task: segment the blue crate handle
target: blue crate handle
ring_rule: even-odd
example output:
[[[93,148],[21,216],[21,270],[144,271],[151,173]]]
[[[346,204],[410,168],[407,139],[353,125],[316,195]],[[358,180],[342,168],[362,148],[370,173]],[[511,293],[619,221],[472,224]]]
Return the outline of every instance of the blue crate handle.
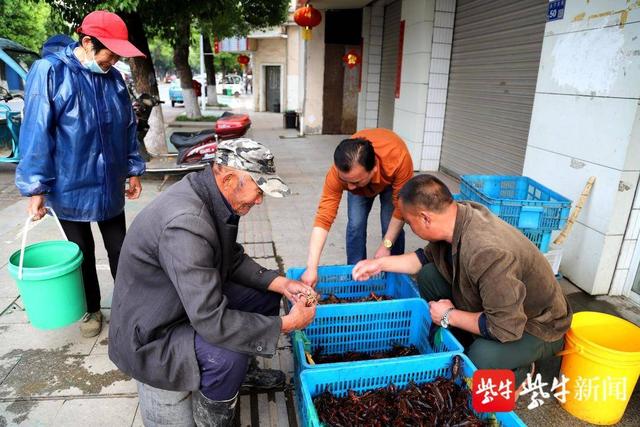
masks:
[[[541,220],[541,218],[544,213],[544,207],[526,206],[522,206],[520,215],[518,219],[518,228],[530,229],[537,228]]]

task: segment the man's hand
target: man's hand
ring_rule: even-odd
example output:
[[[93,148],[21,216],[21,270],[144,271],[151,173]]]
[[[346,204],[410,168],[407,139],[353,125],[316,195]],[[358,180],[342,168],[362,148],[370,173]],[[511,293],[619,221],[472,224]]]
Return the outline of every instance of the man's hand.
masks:
[[[383,257],[389,256],[391,255],[391,251],[388,247],[387,249],[383,244],[381,244],[374,254],[374,259],[382,258]]]
[[[125,191],[126,197],[131,200],[138,199],[141,193],[142,189],[140,178],[137,176],[130,176],[128,183],[128,187]]]
[[[301,282],[293,280],[287,280],[283,288],[283,295],[290,301],[295,304],[301,299],[306,302],[306,296],[316,296],[316,293],[313,288]]]
[[[45,195],[34,195],[29,198],[28,209],[28,213],[34,221],[38,220],[45,216],[47,211],[45,207]]]
[[[455,308],[453,303],[447,299],[444,299],[436,301],[429,301],[429,309],[431,317],[433,323],[440,325],[442,318],[446,310],[450,308]]]
[[[369,278],[378,274],[382,271],[382,266],[379,260],[374,259],[372,260],[363,260],[357,263],[354,267],[352,271],[352,276],[354,280],[359,281],[364,281],[369,280]]]
[[[302,329],[309,325],[314,319],[316,312],[316,305],[306,306],[303,299],[299,299],[293,306],[288,314],[282,317],[282,332],[288,333],[297,330]]]
[[[300,280],[304,284],[313,288],[317,285],[318,277],[317,268],[310,268],[308,267],[302,275]]]

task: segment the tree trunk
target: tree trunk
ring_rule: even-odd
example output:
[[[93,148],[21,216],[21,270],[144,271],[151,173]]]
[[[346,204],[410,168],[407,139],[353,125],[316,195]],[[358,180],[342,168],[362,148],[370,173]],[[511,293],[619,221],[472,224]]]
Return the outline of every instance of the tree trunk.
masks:
[[[216,88],[215,70],[214,59],[214,53],[211,44],[209,36],[204,36],[203,38],[204,42],[203,45],[204,55],[205,53],[204,59],[207,78],[207,103],[210,105],[218,105],[218,102]]]
[[[137,94],[147,93],[159,97],[159,93],[154,66],[150,52],[148,42],[141,17],[136,11],[131,13],[120,13],[121,18],[125,21],[129,34],[130,41],[147,56],[128,59],[129,61]],[[159,105],[153,108],[149,121],[150,128],[145,137],[140,150],[144,149],[153,155],[164,154],[168,153],[166,142],[165,128],[161,105]]]
[[[176,38],[173,45],[174,51],[173,59],[182,90],[186,115],[189,119],[200,119],[202,116],[198,102],[192,83],[193,77],[191,69],[188,62],[190,39],[190,28],[189,21],[186,21],[177,23],[176,34]]]

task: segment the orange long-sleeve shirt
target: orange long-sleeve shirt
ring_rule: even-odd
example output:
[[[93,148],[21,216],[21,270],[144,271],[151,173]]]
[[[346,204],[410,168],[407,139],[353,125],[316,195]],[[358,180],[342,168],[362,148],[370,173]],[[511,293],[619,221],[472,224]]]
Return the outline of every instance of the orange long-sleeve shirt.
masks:
[[[365,129],[354,134],[351,138],[365,138],[373,144],[378,169],[367,186],[356,189],[352,193],[368,197],[372,197],[382,192],[390,185],[392,185],[394,209],[393,216],[398,219],[403,219],[398,207],[398,194],[403,185],[413,176],[413,165],[411,156],[404,141],[391,130],[381,128]],[[322,195],[313,225],[329,231],[336,217],[342,196],[342,192],[347,190],[347,184],[340,180],[336,166],[332,165],[326,176]]]

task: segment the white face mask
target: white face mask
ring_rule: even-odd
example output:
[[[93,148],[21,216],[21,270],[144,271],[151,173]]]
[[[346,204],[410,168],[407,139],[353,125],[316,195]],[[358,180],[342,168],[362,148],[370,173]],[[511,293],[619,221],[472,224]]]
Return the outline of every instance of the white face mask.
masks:
[[[92,60],[83,63],[84,66],[92,72],[98,74],[106,74],[109,70],[110,69],[104,70],[99,66],[95,60],[96,59],[92,59]]]
[[[88,58],[89,54],[85,51],[84,52],[85,59],[82,62],[83,66],[92,72],[98,74],[106,74],[109,70],[108,68],[106,71],[101,68],[96,61],[94,57],[90,59]]]

